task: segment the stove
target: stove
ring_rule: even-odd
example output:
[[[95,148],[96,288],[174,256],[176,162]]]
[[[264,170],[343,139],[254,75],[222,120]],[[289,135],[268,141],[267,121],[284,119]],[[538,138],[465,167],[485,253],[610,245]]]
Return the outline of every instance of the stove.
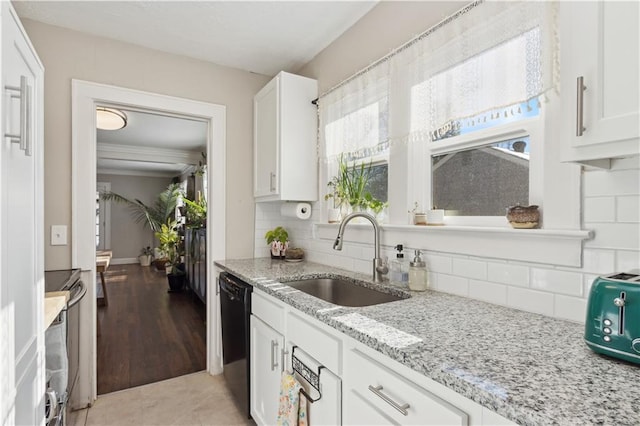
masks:
[[[80,279],[81,269],[67,269],[65,270],[61,270],[45,271],[45,292],[49,292],[67,290]]]
[[[86,286],[81,280],[81,269],[70,269],[66,270],[45,271],[45,292],[70,291],[69,300],[66,308],[59,316],[64,322],[64,336],[59,339],[66,340],[62,345],[63,351],[66,342],[67,380],[62,381],[60,387],[63,389],[54,389],[59,397],[58,403],[60,416],[55,416],[61,418],[63,423],[68,406],[67,404],[71,397],[78,379],[78,375],[80,359],[80,308],[79,303],[86,292]],[[48,353],[47,360],[47,369],[55,370],[60,362],[57,358],[61,355],[54,350],[55,344],[50,348],[45,348]],[[53,325],[46,331],[53,336],[56,331]],[[56,424],[56,419],[50,424]]]

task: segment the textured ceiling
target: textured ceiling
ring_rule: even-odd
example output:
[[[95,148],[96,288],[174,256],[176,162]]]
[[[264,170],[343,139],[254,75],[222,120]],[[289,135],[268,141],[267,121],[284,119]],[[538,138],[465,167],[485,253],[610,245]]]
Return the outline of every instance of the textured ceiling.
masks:
[[[21,17],[167,52],[191,57],[223,65],[271,76],[282,70],[295,71],[314,57],[376,5],[375,1],[132,1],[13,1],[15,8]]]

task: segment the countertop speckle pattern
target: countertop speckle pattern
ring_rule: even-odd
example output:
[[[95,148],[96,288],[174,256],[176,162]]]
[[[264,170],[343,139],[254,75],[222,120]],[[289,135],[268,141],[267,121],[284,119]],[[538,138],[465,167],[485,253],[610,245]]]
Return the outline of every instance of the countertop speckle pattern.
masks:
[[[640,424],[640,367],[598,355],[590,351],[583,342],[583,326],[569,322],[434,291],[411,292],[394,283],[385,283],[386,292],[411,294],[411,298],[369,307],[339,307],[286,286],[287,281],[330,276],[369,281],[368,276],[310,262],[288,263],[267,258],[217,261],[216,265],[279,299],[439,383],[519,424],[526,425],[636,425]],[[364,285],[374,287],[378,285],[370,282]]]

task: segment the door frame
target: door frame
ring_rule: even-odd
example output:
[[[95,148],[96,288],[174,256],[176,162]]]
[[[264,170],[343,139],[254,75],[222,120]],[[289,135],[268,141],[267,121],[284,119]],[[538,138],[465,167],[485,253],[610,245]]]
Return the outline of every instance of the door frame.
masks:
[[[111,247],[111,203],[108,201],[100,200],[99,204],[102,206],[99,210],[101,223],[100,228],[103,232],[99,233],[101,244],[96,248],[103,250],[109,250]],[[103,190],[107,192],[111,191],[111,182],[97,182],[97,192]]]
[[[96,126],[95,109],[98,104],[110,104],[115,106],[140,108],[198,118],[208,122],[207,156],[209,164],[208,191],[209,208],[207,219],[207,253],[211,253],[209,259],[224,259],[226,252],[225,216],[226,112],[226,106],[97,83],[72,79],[72,236],[71,240],[72,268],[81,268],[83,278],[88,288],[84,301],[95,301],[96,295],[95,236],[95,202],[97,158]],[[97,359],[96,304],[87,302],[80,313],[90,320],[84,322],[81,331],[81,358],[89,361],[80,367],[77,406],[91,406],[97,397]],[[214,268],[212,263],[207,269],[207,371],[211,374],[220,374],[222,362],[219,358],[218,308],[214,285]]]

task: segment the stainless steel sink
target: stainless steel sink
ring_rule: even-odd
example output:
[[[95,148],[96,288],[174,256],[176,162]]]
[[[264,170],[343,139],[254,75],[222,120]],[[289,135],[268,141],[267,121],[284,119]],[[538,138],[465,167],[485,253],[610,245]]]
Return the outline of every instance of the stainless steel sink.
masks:
[[[356,284],[350,281],[338,278],[319,278],[288,282],[286,284],[301,291],[326,301],[340,306],[361,307],[401,300],[410,296],[400,296],[379,291]]]

